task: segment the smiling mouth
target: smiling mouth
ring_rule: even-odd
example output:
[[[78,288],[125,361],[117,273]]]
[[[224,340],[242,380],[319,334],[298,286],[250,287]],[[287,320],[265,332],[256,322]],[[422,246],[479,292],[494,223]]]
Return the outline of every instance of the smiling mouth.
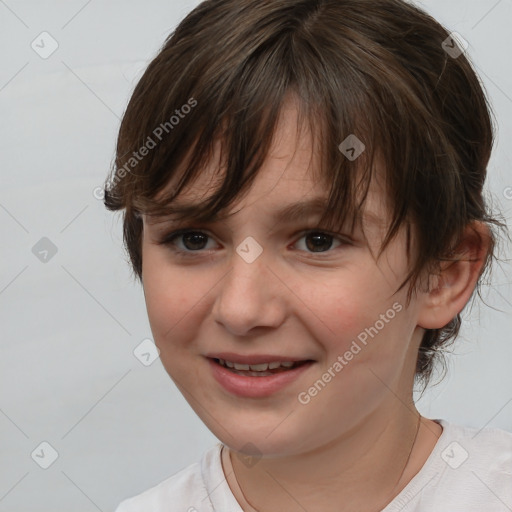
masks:
[[[268,376],[292,370],[313,361],[310,360],[290,362],[292,361],[279,361],[267,363],[253,364],[244,364],[231,362],[223,359],[213,358],[214,362],[233,373],[238,375],[259,377]]]

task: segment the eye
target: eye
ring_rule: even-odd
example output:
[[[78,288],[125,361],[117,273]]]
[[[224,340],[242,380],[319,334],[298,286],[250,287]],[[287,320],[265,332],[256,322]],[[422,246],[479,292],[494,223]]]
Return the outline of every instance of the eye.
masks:
[[[193,230],[189,228],[171,232],[156,243],[166,246],[172,251],[180,256],[189,257],[199,256],[202,252],[207,252],[215,247],[208,247],[208,242],[214,239],[208,234],[200,230]],[[300,250],[311,254],[326,253],[331,249],[334,241],[338,241],[338,247],[342,246],[349,245],[350,241],[340,236],[323,231],[317,230],[310,230],[301,232],[299,237],[293,245],[298,246]],[[300,242],[304,239],[305,243]]]
[[[207,242],[210,236],[202,231],[190,230],[183,230],[175,231],[164,237],[159,243],[159,244],[167,246],[177,253],[182,253],[186,254],[192,252],[199,252],[206,248]],[[176,241],[182,241],[182,247],[179,247]]]
[[[342,246],[346,242],[335,236],[331,234],[321,231],[309,231],[303,234],[297,243],[299,245],[299,241],[303,239],[305,240],[304,246],[308,252],[310,251],[314,253],[322,253],[328,251],[333,246],[333,241],[338,240]]]

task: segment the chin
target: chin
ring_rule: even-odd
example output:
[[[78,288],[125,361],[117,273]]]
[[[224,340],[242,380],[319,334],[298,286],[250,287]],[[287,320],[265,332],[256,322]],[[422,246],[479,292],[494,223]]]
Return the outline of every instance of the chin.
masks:
[[[284,425],[285,421],[280,427],[278,422],[273,422],[274,427],[269,427],[269,423],[255,422],[246,419],[245,423],[238,421],[232,423],[227,421],[222,423],[224,428],[220,428],[218,424],[211,425],[204,420],[206,425],[219,440],[233,451],[246,455],[256,457],[279,457],[292,456],[310,449],[311,435],[305,432],[295,432],[290,430],[291,425]]]

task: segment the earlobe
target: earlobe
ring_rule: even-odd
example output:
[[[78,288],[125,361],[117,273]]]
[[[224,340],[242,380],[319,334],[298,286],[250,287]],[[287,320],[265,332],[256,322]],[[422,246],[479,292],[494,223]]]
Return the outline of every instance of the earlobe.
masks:
[[[488,226],[481,222],[473,222],[467,226],[464,235],[449,261],[440,261],[438,274],[430,276],[430,289],[424,293],[424,299],[418,319],[418,325],[425,329],[439,329],[445,326],[460,313],[471,297],[481,274],[488,252],[491,240]]]

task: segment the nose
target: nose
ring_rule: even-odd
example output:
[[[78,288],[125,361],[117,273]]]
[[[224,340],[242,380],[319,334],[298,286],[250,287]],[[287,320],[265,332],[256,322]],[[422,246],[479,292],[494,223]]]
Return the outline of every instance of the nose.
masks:
[[[230,263],[231,267],[219,284],[212,311],[214,320],[234,335],[245,336],[261,328],[277,328],[284,320],[286,316],[286,296],[287,288],[282,282],[276,272],[271,269],[270,262],[264,249],[261,254],[253,261],[246,259],[237,252],[233,252]]]

